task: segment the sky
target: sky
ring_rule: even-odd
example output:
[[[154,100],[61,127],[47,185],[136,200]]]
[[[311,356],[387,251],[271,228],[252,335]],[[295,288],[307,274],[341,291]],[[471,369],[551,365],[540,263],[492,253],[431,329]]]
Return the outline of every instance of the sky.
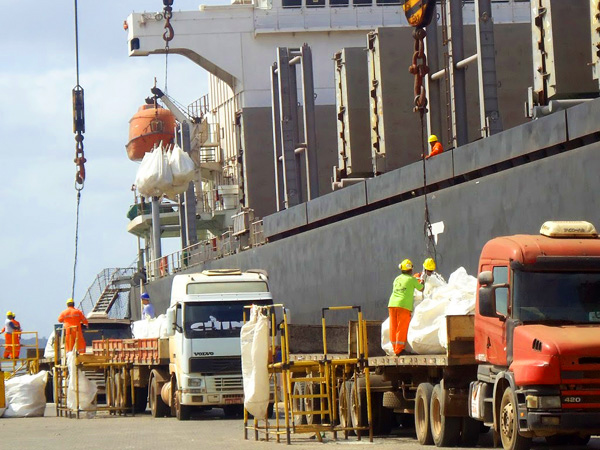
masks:
[[[37,331],[40,337],[48,335],[71,294],[74,254],[76,207],[75,174],[71,92],[76,83],[75,56],[74,1],[0,0],[1,9],[4,13],[4,37],[0,43],[0,90],[3,103],[0,114],[0,132],[3,137],[0,194],[4,201],[0,223],[0,247],[4,255],[0,262],[4,285],[0,293],[0,313],[3,319],[8,310],[14,311],[24,331]],[[84,148],[86,160],[86,181],[81,197],[78,259],[74,300],[78,303],[103,268],[131,266],[137,255],[137,239],[126,231],[128,221],[126,213],[133,200],[132,188],[138,164],[127,159],[125,148],[128,138],[128,121],[148,97],[155,78],[159,87],[164,88],[165,55],[132,58],[127,56],[127,34],[123,29],[123,22],[131,12],[162,11],[163,3],[159,0],[78,0],[80,84],[85,92],[85,121]],[[207,75],[203,69],[180,55],[169,55],[168,91],[180,104],[187,105],[208,92]],[[174,10],[196,10],[199,4],[223,4],[227,0],[174,0]],[[175,249],[178,242],[171,242],[166,246]]]

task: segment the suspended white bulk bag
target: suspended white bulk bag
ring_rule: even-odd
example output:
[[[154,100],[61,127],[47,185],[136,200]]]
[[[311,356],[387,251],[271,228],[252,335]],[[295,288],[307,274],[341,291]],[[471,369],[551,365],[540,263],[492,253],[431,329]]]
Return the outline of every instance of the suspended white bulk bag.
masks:
[[[269,400],[269,385],[268,362],[269,340],[269,320],[261,311],[260,307],[254,305],[251,311],[250,320],[242,326],[240,335],[241,341],[241,353],[244,396],[244,405],[247,411],[256,418],[261,419],[266,418]]]
[[[196,167],[195,164],[188,154],[183,151],[178,145],[175,145],[169,156],[169,163],[172,173],[173,181],[172,186],[184,186],[184,192],[191,180],[193,180]]]

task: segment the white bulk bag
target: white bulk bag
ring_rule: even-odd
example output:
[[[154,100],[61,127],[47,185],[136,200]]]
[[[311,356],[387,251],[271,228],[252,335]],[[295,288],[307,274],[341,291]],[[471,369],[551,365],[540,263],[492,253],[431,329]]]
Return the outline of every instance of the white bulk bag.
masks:
[[[155,182],[155,169],[156,165],[155,160],[159,153],[156,148],[151,152],[145,153],[136,175],[135,183],[139,193],[145,197],[149,198],[155,196],[159,196],[161,193],[156,189]]]
[[[161,338],[168,337],[167,332],[168,328],[165,314],[162,314],[152,319],[144,319],[132,322],[131,326],[134,339],[157,338]]]
[[[248,412],[258,419],[266,418],[269,400],[269,385],[268,362],[269,340],[269,320],[261,311],[260,307],[253,305],[250,315],[250,320],[241,327],[241,353],[244,396],[244,406]]]
[[[46,405],[45,388],[48,375],[47,371],[42,371],[33,375],[25,375],[11,378],[5,382],[6,408],[2,417],[40,417],[44,415]]]
[[[171,169],[169,163],[168,158],[168,154],[158,149],[154,151],[160,154],[154,159],[156,177],[154,183],[154,185],[158,191],[162,194],[166,192],[170,189],[173,184],[173,177]]]
[[[169,165],[171,169],[173,178],[173,186],[184,186],[184,191],[187,189],[189,182],[193,180],[195,171],[195,164],[189,155],[182,150],[178,145],[175,145],[169,156]]]
[[[69,368],[69,372],[67,394],[67,407],[73,411],[77,411],[77,389],[79,392],[79,410],[83,410],[87,411],[87,418],[93,418],[95,415],[95,411],[89,411],[96,409],[95,401],[98,388],[96,384],[87,378],[82,370],[77,369],[73,352],[67,352],[67,364]]]
[[[391,342],[389,334],[389,317],[381,324],[381,347],[388,356],[395,356],[392,343]]]

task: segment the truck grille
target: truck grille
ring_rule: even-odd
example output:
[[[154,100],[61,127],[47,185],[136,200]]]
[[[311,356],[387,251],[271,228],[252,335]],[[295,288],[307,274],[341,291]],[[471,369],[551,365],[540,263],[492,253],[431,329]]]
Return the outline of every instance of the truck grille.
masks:
[[[222,358],[190,358],[190,372],[197,373],[201,373],[206,375],[215,374],[241,374],[241,357],[224,357]]]
[[[242,377],[229,377],[227,378],[223,377],[219,377],[214,379],[214,385],[216,391],[226,391],[243,390],[243,381]]]

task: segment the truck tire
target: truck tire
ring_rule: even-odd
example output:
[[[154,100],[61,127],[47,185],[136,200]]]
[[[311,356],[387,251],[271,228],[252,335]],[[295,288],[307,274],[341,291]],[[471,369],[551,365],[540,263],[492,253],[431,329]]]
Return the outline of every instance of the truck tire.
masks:
[[[165,417],[169,415],[169,408],[163,401],[160,394],[161,389],[157,380],[153,375],[151,378],[150,384],[149,401],[152,417]]]
[[[45,394],[46,402],[49,403],[53,403],[54,401],[54,389],[53,376],[52,371],[49,371],[47,381],[45,387]]]
[[[352,423],[349,410],[350,406],[350,399],[351,381],[345,381],[340,384],[338,391],[338,418],[341,428],[348,428],[352,426]]]
[[[418,441],[422,445],[429,445],[433,444],[433,439],[430,424],[430,408],[433,386],[429,383],[421,383],[417,388],[415,400],[414,412],[415,422],[415,429]]]
[[[368,413],[368,408],[366,396],[366,392],[362,386],[361,378],[356,376],[351,383],[350,400],[349,407],[350,405],[350,415],[353,428],[369,428]],[[358,435],[363,436],[369,435],[369,429],[364,430],[357,430],[354,432]],[[374,430],[374,421],[372,416],[371,426]],[[373,402],[371,406],[373,408]]]
[[[145,413],[148,401],[148,389],[147,385],[142,387],[135,387],[134,413],[138,414]]]
[[[527,438],[518,434],[518,423],[516,398],[511,387],[507,387],[502,397],[500,408],[500,416],[498,421],[499,427],[499,432],[503,448],[506,450],[529,450],[531,446],[531,438]]]
[[[292,407],[294,412],[305,412],[305,404],[303,398],[298,398],[297,396],[303,397],[305,394],[305,382],[294,382],[293,387]],[[293,414],[293,422],[294,426],[306,424],[306,419],[304,414]]]
[[[319,398],[304,398],[304,408],[306,412],[313,411],[317,411],[321,409],[321,402]],[[305,387],[305,395],[316,395],[320,394],[320,384],[315,382],[306,382]],[[306,423],[310,425],[320,423],[321,421],[321,414],[307,414],[305,417]],[[308,375],[309,379],[313,375]]]
[[[172,385],[172,400],[176,418],[181,421],[186,421],[190,419],[192,407],[188,405],[181,405],[181,392],[178,388],[177,382],[174,376],[171,381]]]
[[[550,445],[557,446],[566,445],[585,446],[589,443],[590,437],[588,434],[583,436],[570,434],[571,435],[560,435],[548,436],[545,438],[546,442]]]
[[[436,384],[432,392],[430,408],[430,420],[432,437],[434,442],[437,447],[449,447],[456,446],[460,437],[461,425],[461,417],[448,417],[443,414],[444,408],[444,393],[440,384]]]
[[[472,447],[477,445],[479,438],[481,430],[481,422],[478,421],[469,417],[463,417],[461,425],[460,441],[460,445],[466,447]]]
[[[383,406],[383,400],[384,392],[372,392],[371,397],[373,432],[374,435],[389,435],[396,424],[396,420],[394,412],[390,409]]]

